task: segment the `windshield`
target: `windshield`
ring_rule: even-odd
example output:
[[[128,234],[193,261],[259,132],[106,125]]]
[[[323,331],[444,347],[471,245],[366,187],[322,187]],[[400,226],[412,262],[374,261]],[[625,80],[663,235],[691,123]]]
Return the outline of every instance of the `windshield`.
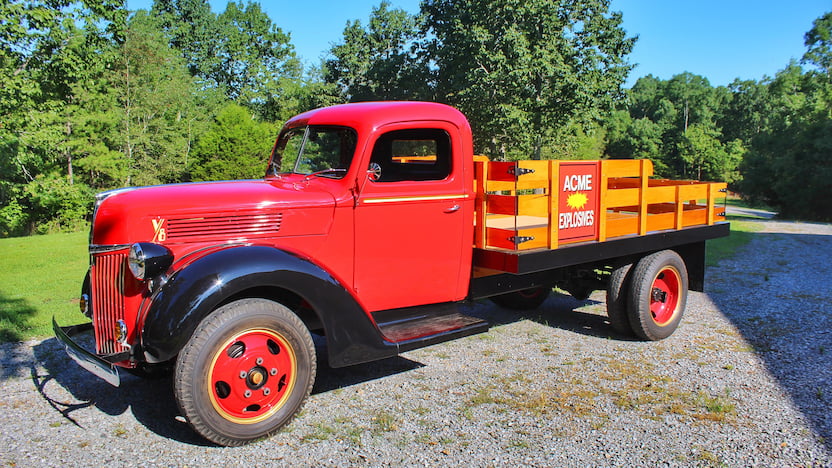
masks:
[[[276,146],[270,174],[284,173],[313,174],[318,176],[341,179],[345,176],[355,151],[357,138],[355,131],[351,129],[342,127],[330,127],[310,126],[287,131],[280,138]]]

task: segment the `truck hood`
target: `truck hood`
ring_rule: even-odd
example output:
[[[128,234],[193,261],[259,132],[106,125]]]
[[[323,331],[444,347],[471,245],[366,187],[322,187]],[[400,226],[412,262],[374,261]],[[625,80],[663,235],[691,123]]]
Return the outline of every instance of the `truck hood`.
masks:
[[[332,194],[313,185],[285,183],[278,180],[253,180],[181,184],[124,189],[100,194],[93,221],[91,243],[97,245],[121,245],[136,242],[155,242],[166,244],[192,242],[241,242],[256,238],[326,234],[332,222],[335,202]]]

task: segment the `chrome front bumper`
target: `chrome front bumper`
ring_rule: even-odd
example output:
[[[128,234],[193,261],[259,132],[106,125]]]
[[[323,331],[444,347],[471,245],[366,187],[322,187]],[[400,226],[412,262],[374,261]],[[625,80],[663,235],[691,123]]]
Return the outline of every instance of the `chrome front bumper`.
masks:
[[[116,367],[111,363],[122,361],[128,358],[128,353],[122,353],[112,356],[106,356],[109,360],[88,351],[72,340],[71,336],[93,330],[92,323],[89,323],[65,327],[59,327],[53,315],[53,330],[57,339],[62,343],[66,350],[67,354],[83,368],[112,385],[118,387],[120,384],[120,378]]]

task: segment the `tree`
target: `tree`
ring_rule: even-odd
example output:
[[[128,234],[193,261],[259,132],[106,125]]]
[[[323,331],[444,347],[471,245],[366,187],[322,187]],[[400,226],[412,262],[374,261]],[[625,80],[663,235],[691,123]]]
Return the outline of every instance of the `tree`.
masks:
[[[212,12],[208,0],[154,0],[151,10],[151,16],[159,20],[159,27],[170,37],[170,47],[180,51],[186,62],[191,75],[206,80],[219,63],[219,53],[218,40],[220,33],[220,28],[216,15]]]
[[[687,171],[693,177],[699,180],[719,180],[731,183],[737,178],[737,168],[745,150],[741,141],[736,140],[727,145],[723,145],[719,138],[721,136],[716,129],[702,124],[693,124],[683,135],[678,145],[679,158],[692,170]]]
[[[477,149],[496,157],[525,157],[540,158],[549,138],[573,121],[585,123],[600,117],[621,94],[620,87],[632,67],[625,61],[635,42],[621,27],[621,13],[610,13],[608,0],[586,0],[564,1],[534,0],[522,2],[507,0],[427,0],[421,5],[426,18],[427,53],[437,70],[437,97],[462,109],[471,121]]]
[[[62,1],[58,2],[33,0],[28,2],[4,3],[0,10],[0,79],[4,83],[0,90],[0,214],[0,232],[4,235],[18,235],[34,229],[72,228],[83,210],[67,209],[89,190],[74,177],[73,158],[69,143],[73,132],[72,110],[77,104],[78,97],[75,91],[80,83],[91,79],[104,68],[114,44],[121,42],[126,14],[121,0]],[[49,218],[57,219],[57,223],[46,223]]]
[[[421,19],[400,9],[391,9],[388,1],[382,1],[380,5],[372,10],[368,27],[364,27],[359,20],[348,22],[343,34],[343,42],[332,47],[329,52],[333,57],[325,62],[325,75],[328,82],[336,84],[347,99],[354,101],[410,99],[429,99],[429,72],[425,63],[417,54],[416,42],[422,37],[419,31]]]
[[[224,12],[218,16],[219,29],[220,33],[218,47],[219,64],[207,75],[216,82],[230,99],[259,111],[269,98],[281,94],[284,81],[300,79],[301,67],[290,41],[290,36],[274,25],[257,2],[239,3],[229,2]]]
[[[277,130],[274,125],[264,122],[257,122],[245,108],[235,103],[229,103],[219,111],[213,122],[199,140],[194,149],[194,155],[197,161],[193,171],[194,180],[223,180],[261,178],[265,172],[269,156]]]
[[[806,33],[804,42],[808,49],[804,55],[802,61],[816,66],[822,73],[826,74],[827,78],[832,78],[832,11],[814,20],[812,29]]]

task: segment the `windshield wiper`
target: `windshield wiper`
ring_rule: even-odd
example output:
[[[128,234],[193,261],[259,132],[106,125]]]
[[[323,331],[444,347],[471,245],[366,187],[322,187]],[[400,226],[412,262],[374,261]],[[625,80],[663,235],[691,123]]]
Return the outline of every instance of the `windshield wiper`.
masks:
[[[319,171],[313,172],[305,176],[303,180],[308,180],[314,176],[321,176],[326,177],[325,174],[346,173],[348,169],[338,168],[330,168],[324,169]],[[330,178],[335,178],[333,177],[327,177]]]

